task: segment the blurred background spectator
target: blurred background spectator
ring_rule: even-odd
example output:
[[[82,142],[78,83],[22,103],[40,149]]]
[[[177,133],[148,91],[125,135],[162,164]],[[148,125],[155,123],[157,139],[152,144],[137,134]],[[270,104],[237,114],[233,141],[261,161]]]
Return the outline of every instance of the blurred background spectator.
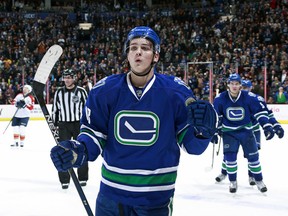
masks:
[[[50,75],[45,95],[48,103],[52,103],[54,94],[57,87],[62,86],[61,73],[65,68],[72,68],[77,72],[78,84],[84,86],[88,90],[100,79],[111,74],[124,73],[128,71],[127,65],[123,65],[123,44],[128,30],[138,25],[148,25],[157,31],[161,38],[161,58],[157,68],[160,73],[174,75],[184,80],[192,89],[198,98],[207,98],[213,88],[213,96],[225,90],[226,80],[230,73],[238,72],[242,78],[251,80],[255,92],[266,97],[268,103],[276,103],[276,93],[279,87],[283,87],[283,93],[287,94],[288,37],[287,14],[288,6],[285,0],[257,0],[253,1],[215,0],[207,1],[177,0],[151,1],[139,0],[135,1],[109,0],[105,1],[87,0],[66,0],[50,1],[51,6],[44,5],[49,1],[37,0],[1,0],[0,5],[0,103],[8,104],[11,97],[25,84],[31,85],[38,65],[45,52],[52,45],[58,42],[64,49],[64,53]],[[209,82],[209,72],[213,72],[213,86]],[[213,62],[213,68],[210,63],[200,64],[200,62]],[[265,86],[265,78],[269,84]]]
[[[274,101],[278,104],[284,104],[288,103],[288,94],[286,92],[285,93],[283,88],[281,85],[278,90],[275,94],[275,96]]]

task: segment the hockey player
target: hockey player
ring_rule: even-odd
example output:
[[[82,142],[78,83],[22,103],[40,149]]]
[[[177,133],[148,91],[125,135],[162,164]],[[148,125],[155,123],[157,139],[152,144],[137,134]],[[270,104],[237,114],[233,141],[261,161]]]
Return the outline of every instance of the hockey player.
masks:
[[[34,107],[35,99],[31,93],[32,93],[32,87],[29,85],[24,85],[23,90],[23,92],[16,95],[16,96],[12,101],[12,105],[15,105],[17,108],[16,114],[14,116],[12,120],[12,125],[14,133],[13,132],[14,142],[11,146],[14,147],[18,147],[20,144],[20,147],[24,147],[25,137],[25,130],[28,124],[30,116],[30,112]]]
[[[263,97],[259,95],[255,95],[260,104],[261,102],[261,106],[265,108],[269,115],[269,121],[273,126],[274,131],[277,135],[279,138],[283,138],[284,134],[284,131],[280,124],[275,118],[272,111],[268,108],[266,103]],[[259,122],[254,118],[252,117],[253,132],[256,139],[257,146],[259,151],[261,148],[261,134]],[[221,174],[219,175],[215,178],[217,182],[221,182],[222,181],[226,178],[227,174],[225,160],[223,160],[222,165]],[[257,184],[255,182],[254,174],[255,170],[252,167],[248,166],[248,168],[249,184],[253,186],[253,185]],[[250,80],[242,80],[242,90],[246,91],[251,92],[252,88],[252,84]]]
[[[262,192],[266,192],[267,188],[263,181],[263,179],[256,140],[253,133],[252,118],[257,119],[264,131],[266,140],[272,139],[274,135],[273,127],[269,121],[268,112],[263,108],[262,101],[260,102],[255,94],[247,91],[241,90],[241,77],[236,73],[230,75],[228,79],[228,90],[217,96],[214,101],[214,106],[221,120],[221,125],[218,127],[221,128],[221,134],[223,138],[223,148],[224,158],[223,167],[226,167],[227,172],[230,182],[229,191],[234,194],[237,190],[237,153],[241,144],[244,153],[244,157],[247,158],[250,171],[252,172],[258,189]],[[212,143],[218,143],[217,133],[212,139]]]
[[[186,84],[177,77],[158,74],[155,66],[160,58],[160,40],[157,34],[150,27],[140,26],[130,30],[124,46],[124,50],[130,67],[130,72],[110,76],[99,81],[92,89],[89,94],[81,122],[81,131],[77,139],[60,142],[60,146],[56,146],[51,149],[51,158],[57,170],[66,170],[72,167],[78,167],[87,161],[94,161],[101,155],[103,159],[101,184],[96,203],[96,216],[118,215],[157,216],[172,215],[173,198],[181,148],[190,154],[199,155],[204,152],[216,130],[217,120],[216,112],[210,103],[203,101],[195,101],[192,91]]]
[[[257,98],[259,102],[263,106],[264,106],[267,111],[269,115],[269,122],[272,124],[275,134],[277,134],[278,138],[282,139],[284,135],[284,131],[281,125],[276,119],[274,116],[273,111],[270,109],[268,107],[263,97],[259,95],[256,95]],[[260,127],[256,119],[253,120],[253,125],[254,133],[256,137],[258,149],[261,149]],[[252,88],[252,84],[250,80],[242,80],[242,89],[246,91],[251,92]]]

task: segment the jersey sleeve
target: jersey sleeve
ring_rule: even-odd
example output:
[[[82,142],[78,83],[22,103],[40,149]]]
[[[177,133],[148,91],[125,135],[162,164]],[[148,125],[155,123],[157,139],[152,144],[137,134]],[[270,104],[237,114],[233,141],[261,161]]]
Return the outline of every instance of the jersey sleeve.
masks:
[[[267,111],[268,115],[269,123],[274,126],[279,125],[279,123],[274,116],[273,111],[268,108],[267,103],[266,103],[264,98],[263,97],[258,95],[257,98],[262,107],[265,107],[263,108]]]
[[[254,93],[249,92],[249,101],[246,101],[249,103],[251,111],[254,117],[260,124],[262,128],[268,126],[272,126],[270,122],[269,121],[268,111],[267,106],[265,102],[261,100],[259,100],[259,96],[258,98]]]
[[[33,110],[35,102],[35,98],[31,95],[29,95],[29,96],[24,98],[26,104],[26,108],[30,110]]]
[[[193,128],[194,127],[188,126],[186,128],[178,134],[178,142],[181,148],[186,152],[190,154],[197,155],[199,155],[203,153],[206,149],[207,148],[210,141],[210,139],[204,139],[198,138],[195,136],[195,132]]]
[[[23,99],[23,94],[17,94],[15,98],[11,100],[11,104],[14,105],[15,105],[17,101],[21,101],[19,100]]]
[[[55,125],[57,126],[57,125],[59,121],[59,99],[58,101],[59,93],[59,89],[55,92],[52,108],[52,114],[51,112],[52,119]]]
[[[98,156],[101,155],[105,146],[107,138],[108,128],[107,122],[109,121],[109,110],[107,106],[107,95],[101,95],[101,89],[102,85],[105,81],[105,79],[98,82],[93,88],[90,92],[85,105],[82,116],[81,120],[81,124],[80,133],[77,138],[77,140],[85,144],[88,153],[88,157],[89,161],[93,161],[97,159]]]

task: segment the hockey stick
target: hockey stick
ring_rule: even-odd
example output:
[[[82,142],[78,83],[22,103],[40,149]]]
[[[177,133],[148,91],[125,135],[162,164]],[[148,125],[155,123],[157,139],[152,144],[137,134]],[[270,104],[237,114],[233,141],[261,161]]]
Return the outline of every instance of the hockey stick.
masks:
[[[214,165],[214,161],[215,149],[215,145],[216,145],[213,141],[212,146],[213,144],[212,155],[212,161],[211,166],[207,167],[205,167],[205,171],[207,171],[207,172],[212,170]]]
[[[220,150],[221,142],[222,140],[222,136],[220,136],[218,147],[216,154],[218,157]]]
[[[18,107],[10,121],[9,122],[7,126],[3,132],[3,136],[4,134],[10,125],[13,120],[13,119],[17,113],[19,109]]]
[[[54,45],[49,48],[49,49],[45,54],[40,63],[35,75],[33,83],[33,89],[34,95],[43,113],[50,130],[54,138],[57,145],[59,144],[59,138],[58,131],[55,126],[47,108],[44,98],[43,94],[46,82],[47,82],[49,75],[55,64],[58,60],[62,54],[63,51],[60,45]],[[93,216],[91,209],[83,191],[75,173],[72,167],[70,170],[69,168],[69,173],[74,183],[79,195],[88,215],[89,216]]]
[[[212,157],[212,161],[211,168],[213,169],[214,162],[215,148],[215,143],[213,143]]]

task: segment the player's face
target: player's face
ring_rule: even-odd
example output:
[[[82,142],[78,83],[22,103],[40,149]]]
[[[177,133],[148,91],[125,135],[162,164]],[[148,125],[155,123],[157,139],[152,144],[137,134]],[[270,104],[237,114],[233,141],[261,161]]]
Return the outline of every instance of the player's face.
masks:
[[[144,72],[150,67],[152,62],[157,62],[159,58],[159,54],[157,53],[153,54],[153,44],[148,40],[144,38],[136,38],[131,40],[130,45],[128,49],[128,52],[127,57],[130,64],[131,69],[135,72],[140,74]]]
[[[23,94],[25,95],[29,93],[29,89],[26,87],[24,87],[23,90]]]
[[[237,81],[231,81],[229,84],[229,90],[232,95],[237,95],[239,93],[241,86],[241,84]]]

